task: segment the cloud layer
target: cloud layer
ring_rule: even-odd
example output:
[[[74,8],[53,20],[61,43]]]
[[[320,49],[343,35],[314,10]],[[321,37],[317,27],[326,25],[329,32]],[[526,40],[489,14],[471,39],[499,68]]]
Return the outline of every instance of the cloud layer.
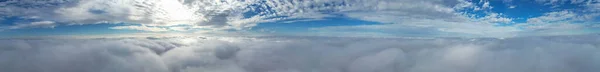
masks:
[[[10,39],[0,40],[0,71],[5,72],[196,72],[200,71],[213,72],[443,72],[578,72],[595,72],[600,70],[599,35],[585,35],[583,36],[528,37],[500,39],[479,38],[477,39],[455,38],[416,39],[404,38],[348,38],[326,37],[159,37],[137,38],[111,38],[89,39]]]

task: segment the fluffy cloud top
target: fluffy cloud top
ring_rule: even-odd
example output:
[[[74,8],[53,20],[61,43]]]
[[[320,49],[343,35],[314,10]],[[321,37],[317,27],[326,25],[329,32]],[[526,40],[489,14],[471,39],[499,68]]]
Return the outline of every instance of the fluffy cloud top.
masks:
[[[163,37],[133,38],[75,39],[10,39],[0,40],[0,71],[5,72],[196,72],[200,71],[211,72],[595,72],[600,70],[599,35],[586,35],[584,36],[529,37],[500,39],[479,38],[475,39],[453,38],[419,39],[397,38],[347,38],[325,37]]]

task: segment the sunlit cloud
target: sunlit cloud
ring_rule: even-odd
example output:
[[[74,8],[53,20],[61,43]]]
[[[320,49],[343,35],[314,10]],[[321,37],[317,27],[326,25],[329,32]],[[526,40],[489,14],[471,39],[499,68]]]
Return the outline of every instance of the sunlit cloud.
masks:
[[[539,30],[562,30],[562,25],[580,27],[584,29],[597,29],[597,27],[587,25],[598,23],[594,19],[599,16],[598,2],[593,0],[537,0],[529,2],[521,2],[510,0],[497,1],[481,0],[474,1],[470,0],[308,0],[304,1],[286,0],[267,1],[261,0],[225,0],[221,1],[203,0],[157,0],[153,1],[139,0],[33,0],[24,1],[10,0],[8,1],[0,2],[2,19],[17,18],[4,26],[0,26],[0,30],[11,30],[29,28],[52,28],[58,26],[97,24],[101,23],[106,24],[127,23],[127,25],[113,27],[109,29],[127,29],[151,32],[188,32],[209,30],[251,32],[258,33],[255,28],[265,23],[276,23],[281,25],[297,22],[312,22],[334,18],[346,18],[355,20],[376,22],[380,26],[391,27],[379,29],[384,32],[370,32],[396,36],[405,37],[408,33],[397,33],[397,30],[435,34],[432,38],[440,36],[447,37],[465,36],[478,37],[505,37],[545,35],[546,31]],[[356,31],[317,31],[320,32],[334,32],[338,34],[352,32],[367,32],[374,25],[370,24],[352,25],[340,25],[323,23],[323,27],[312,27],[321,29],[332,30],[327,28],[337,28],[351,26]],[[517,10],[529,8],[519,3],[529,3],[541,9],[540,11],[531,11],[531,16],[522,15],[511,13],[505,10]],[[314,30],[299,30],[306,33]],[[557,35],[574,35],[565,33]],[[583,30],[570,30],[580,32]]]

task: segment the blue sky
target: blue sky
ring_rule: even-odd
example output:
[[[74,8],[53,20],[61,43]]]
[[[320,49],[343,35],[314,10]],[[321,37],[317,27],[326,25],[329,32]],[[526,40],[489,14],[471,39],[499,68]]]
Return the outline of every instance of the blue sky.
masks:
[[[24,1],[17,0],[2,0],[0,4],[0,37],[24,37],[47,36],[90,35],[125,35],[148,34],[169,34],[212,35],[246,36],[253,35],[280,35],[303,36],[357,36],[380,37],[510,37],[592,34],[599,32],[598,16],[600,16],[600,6],[599,1],[593,0],[305,0],[301,1],[293,0],[281,0],[277,1],[267,0],[225,0],[217,1],[195,0],[159,0],[142,2],[133,0],[31,0]]]

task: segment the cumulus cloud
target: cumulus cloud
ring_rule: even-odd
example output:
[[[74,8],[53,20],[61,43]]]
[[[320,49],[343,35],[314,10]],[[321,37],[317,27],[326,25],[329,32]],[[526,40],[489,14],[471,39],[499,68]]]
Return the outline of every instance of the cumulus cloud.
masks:
[[[439,38],[423,39],[401,38],[374,38],[320,37],[158,37],[136,38],[112,38],[90,39],[8,39],[0,40],[0,71],[7,72],[196,72],[200,71],[217,72],[442,72],[566,72],[591,72],[600,71],[600,53],[598,49],[600,39],[598,35],[584,35],[580,36],[529,37],[499,39],[485,38]]]

